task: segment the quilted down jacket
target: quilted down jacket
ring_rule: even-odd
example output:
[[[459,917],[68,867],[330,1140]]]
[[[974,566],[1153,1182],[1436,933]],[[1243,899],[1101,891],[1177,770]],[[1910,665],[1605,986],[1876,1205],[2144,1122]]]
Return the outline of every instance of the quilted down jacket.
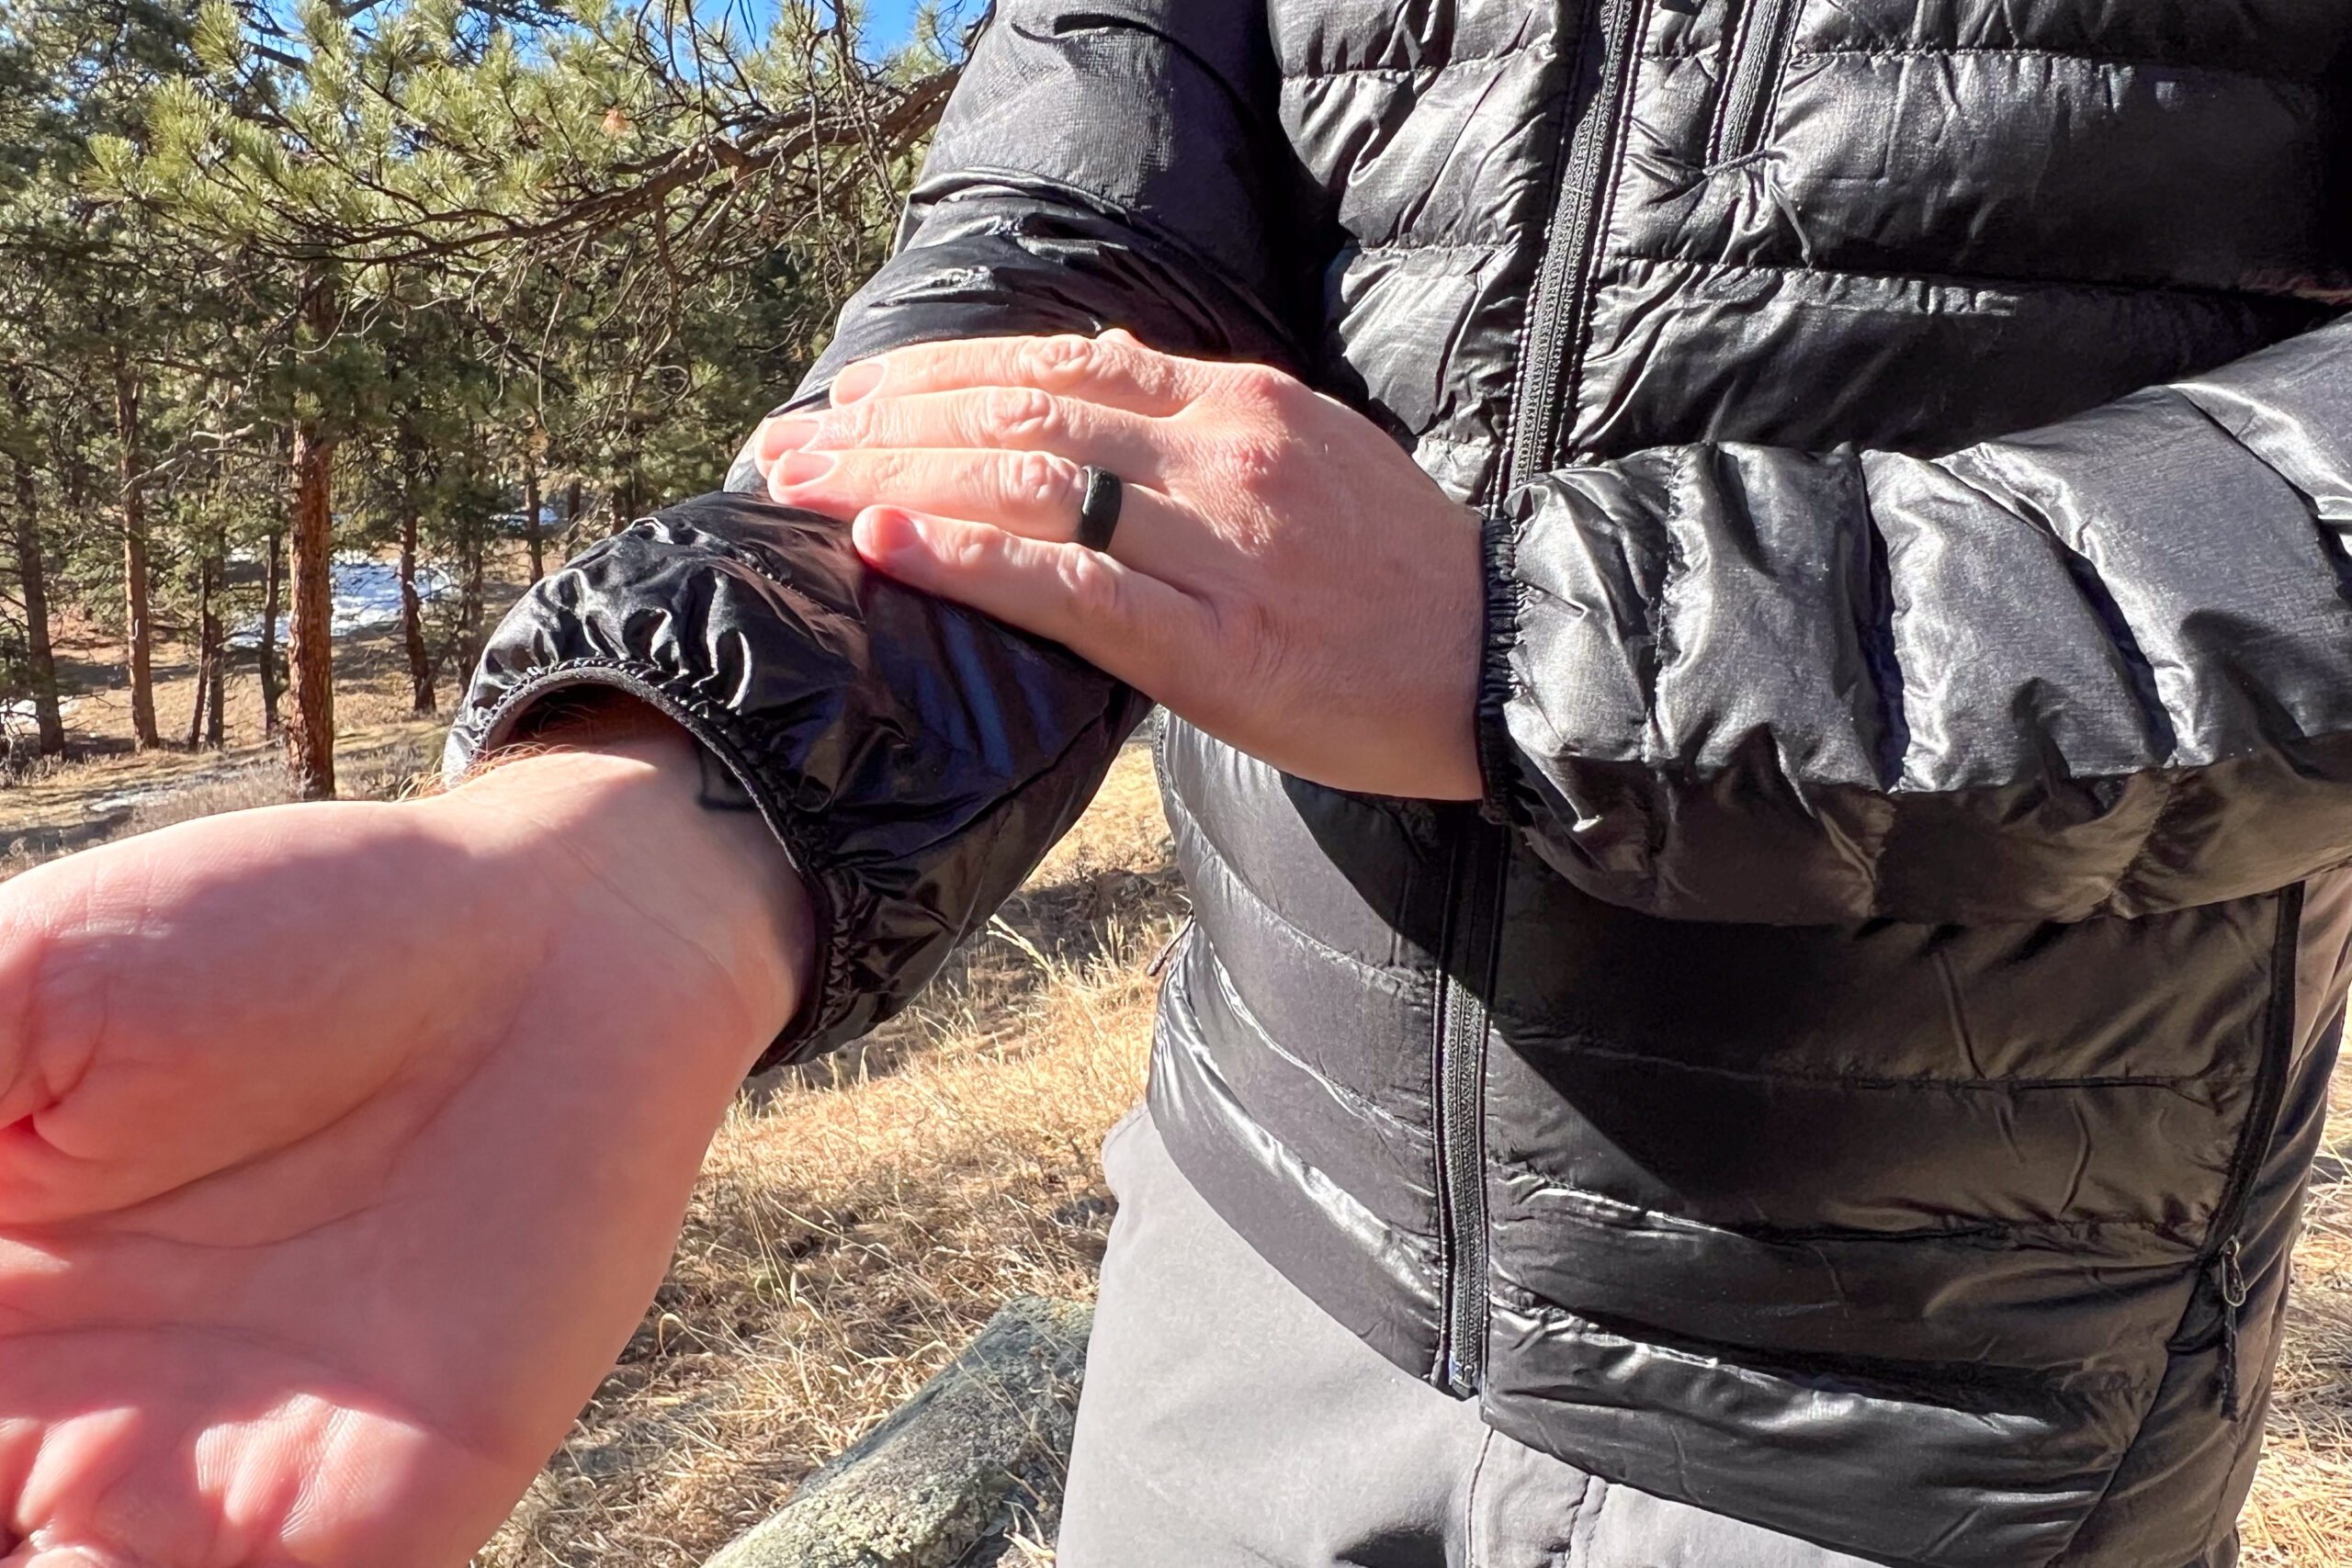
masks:
[[[890,261],[852,303],[804,398],[851,358],[927,338],[1126,327],[1167,351],[1278,363],[1365,412],[1487,520],[1481,806],[1363,797],[1303,784],[1170,720],[1159,763],[1198,921],[1164,987],[1150,1097],[1188,1177],[1293,1281],[1396,1363],[1479,1404],[1491,1426],[1609,1477],[1889,1563],[1953,1568],[2222,1568],[2256,1459],[2288,1267],[2352,964],[2352,344],[2346,0],[1000,0],[949,108]],[[539,585],[496,636],[451,746],[456,765],[507,737],[540,694],[584,681],[622,686],[669,710],[741,775],[813,892],[822,972],[779,1055],[837,1045],[905,1001],[1072,819],[1145,705],[1062,650],[867,575],[827,521],[725,493],[644,519]]]

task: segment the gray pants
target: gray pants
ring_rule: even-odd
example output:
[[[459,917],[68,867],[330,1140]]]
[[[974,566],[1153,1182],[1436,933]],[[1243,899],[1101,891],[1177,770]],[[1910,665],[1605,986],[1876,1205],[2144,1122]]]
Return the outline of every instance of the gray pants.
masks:
[[[1118,1124],[1104,1147],[1105,1168],[1120,1203],[1103,1268],[1058,1548],[1059,1568],[1867,1568],[1860,1560],[1594,1477],[1486,1428],[1473,1403],[1458,1402],[1396,1369],[1308,1302],[1220,1220],[1176,1170],[1149,1120],[1139,1112]]]

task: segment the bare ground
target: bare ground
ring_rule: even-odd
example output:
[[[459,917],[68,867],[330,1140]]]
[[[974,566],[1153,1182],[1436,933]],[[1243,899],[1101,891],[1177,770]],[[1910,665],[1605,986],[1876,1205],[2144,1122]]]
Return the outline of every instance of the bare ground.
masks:
[[[1148,973],[1185,908],[1144,751],[1129,749],[1092,810],[922,1003],[843,1058],[753,1082],[715,1142],[668,1280],[613,1373],[477,1568],[688,1568],[780,1504],[797,1481],[909,1395],[1012,1294],[1090,1295],[1110,1213],[1096,1151],[1104,1131],[1139,1095],[1156,983]],[[2266,1458],[2244,1524],[2248,1568],[2335,1568],[2352,1560],[2352,1085],[2338,1087],[2301,1244]],[[94,820],[93,802],[146,795],[106,825],[104,836],[278,797],[275,758],[254,739],[225,760],[169,752],[96,758],[0,791],[1,873],[29,862],[41,830]],[[345,712],[366,718],[343,739],[347,766],[368,793],[391,793],[437,751],[438,728],[400,716],[406,694],[359,676]]]

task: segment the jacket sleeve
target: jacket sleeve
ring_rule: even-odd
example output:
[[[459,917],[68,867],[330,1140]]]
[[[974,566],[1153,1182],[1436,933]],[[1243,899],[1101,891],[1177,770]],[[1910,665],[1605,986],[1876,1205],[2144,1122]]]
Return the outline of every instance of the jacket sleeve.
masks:
[[[967,337],[1098,332],[1122,325],[1157,349],[1198,357],[1245,359],[1296,369],[1303,360],[1292,326],[1310,309],[1319,285],[1308,235],[1323,203],[1272,116],[1280,88],[1261,0],[1001,0],[974,46],[901,221],[895,254],[854,297],[832,340],[786,408],[819,401],[842,366],[899,345]],[[746,454],[729,470],[729,489],[761,488]]]
[[[494,634],[450,739],[446,766],[454,775],[515,734],[551,694],[596,684],[626,690],[673,716],[732,772],[781,841],[812,897],[820,943],[815,985],[765,1063],[802,1059],[855,1038],[906,1003],[1075,819],[1148,704],[1060,648],[868,572],[837,522],[734,492],[760,488],[741,468],[726,491],[638,521],[535,586]],[[1281,321],[1284,245],[1268,218],[1267,183],[1280,172],[1250,113],[1272,68],[1255,0],[1011,0],[984,32],[944,119],[893,259],[852,301],[804,396],[849,359],[916,340],[1123,326],[1172,352],[1295,361]]]
[[[2347,318],[2204,376],[2139,393],[2074,419],[1930,460],[1867,450],[1818,455],[1740,446],[1672,447],[1540,476],[1510,494],[1488,527],[1489,636],[1480,698],[1480,742],[1491,807],[1521,825],[1553,865],[1595,896],[1669,917],[1768,922],[2051,920],[2146,913],[2274,889],[2352,857],[2352,318]]]

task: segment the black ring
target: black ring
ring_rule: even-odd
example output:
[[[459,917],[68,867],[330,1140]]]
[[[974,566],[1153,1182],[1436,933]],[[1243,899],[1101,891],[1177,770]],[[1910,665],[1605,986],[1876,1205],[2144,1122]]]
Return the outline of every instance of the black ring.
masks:
[[[1090,466],[1082,470],[1084,487],[1074,541],[1098,552],[1107,552],[1119,519],[1123,500],[1123,482],[1108,470]]]

